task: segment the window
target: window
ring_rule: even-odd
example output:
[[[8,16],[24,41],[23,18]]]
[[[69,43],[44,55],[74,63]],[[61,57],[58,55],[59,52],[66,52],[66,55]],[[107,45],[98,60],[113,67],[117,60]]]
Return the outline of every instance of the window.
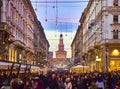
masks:
[[[113,4],[114,6],[118,6],[118,0],[113,0]]]
[[[113,17],[113,21],[114,23],[118,23],[118,15],[114,15]]]
[[[113,39],[118,39],[118,30],[113,30]]]

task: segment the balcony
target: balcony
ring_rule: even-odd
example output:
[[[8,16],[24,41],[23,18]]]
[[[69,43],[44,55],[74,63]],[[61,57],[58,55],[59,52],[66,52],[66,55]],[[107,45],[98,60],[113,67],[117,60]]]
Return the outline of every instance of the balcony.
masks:
[[[117,12],[120,10],[120,6],[111,6],[107,8],[108,11]]]
[[[115,22],[111,24],[110,24],[113,30],[114,29],[119,29],[120,25],[120,23]]]
[[[88,51],[93,50],[94,50],[94,45],[92,45],[88,47]]]
[[[109,44],[120,44],[120,39],[109,39],[105,40],[106,43]]]
[[[16,40],[15,42],[14,40],[14,44],[19,47],[21,48],[25,48],[25,44],[21,41],[20,40]]]

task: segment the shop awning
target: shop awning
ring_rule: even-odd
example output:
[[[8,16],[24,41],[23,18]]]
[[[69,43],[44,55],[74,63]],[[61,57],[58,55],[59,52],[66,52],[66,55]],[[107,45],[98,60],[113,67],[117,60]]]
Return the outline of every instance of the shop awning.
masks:
[[[0,66],[8,66],[9,65],[10,66],[14,63],[4,62],[0,62]]]
[[[82,67],[86,68],[89,68],[89,66],[78,65],[76,66],[71,67],[74,68],[84,68]]]

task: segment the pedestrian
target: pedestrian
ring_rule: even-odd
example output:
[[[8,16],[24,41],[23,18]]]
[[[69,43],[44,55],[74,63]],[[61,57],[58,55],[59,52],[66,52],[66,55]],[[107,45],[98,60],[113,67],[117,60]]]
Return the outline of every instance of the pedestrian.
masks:
[[[98,89],[97,84],[96,86],[95,82],[92,82],[90,86],[89,85],[89,89]]]
[[[32,84],[29,78],[25,80],[24,84],[24,88],[22,89],[32,89]]]
[[[99,89],[104,89],[104,83],[102,77],[102,76],[103,75],[99,74],[97,79],[96,84],[98,88]]]
[[[20,89],[20,85],[19,84],[20,80],[17,78],[13,79],[12,79],[10,83],[10,89]]]
[[[50,80],[49,81],[49,88],[52,89],[58,89],[58,85],[57,78],[55,73],[54,72],[51,76]]]
[[[65,89],[72,89],[72,84],[70,78],[66,78],[66,82],[64,83],[65,85]]]
[[[44,85],[42,80],[38,80],[38,82],[36,88],[33,89],[45,89],[44,86]]]
[[[59,89],[65,89],[65,86],[62,80],[61,76],[59,76],[58,79],[58,85]]]

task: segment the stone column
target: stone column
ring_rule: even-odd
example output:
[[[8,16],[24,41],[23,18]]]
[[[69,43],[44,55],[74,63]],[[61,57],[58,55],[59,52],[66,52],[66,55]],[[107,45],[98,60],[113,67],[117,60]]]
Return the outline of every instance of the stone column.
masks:
[[[102,70],[106,72],[109,70],[109,48],[108,47],[104,45],[103,47],[102,45]]]

